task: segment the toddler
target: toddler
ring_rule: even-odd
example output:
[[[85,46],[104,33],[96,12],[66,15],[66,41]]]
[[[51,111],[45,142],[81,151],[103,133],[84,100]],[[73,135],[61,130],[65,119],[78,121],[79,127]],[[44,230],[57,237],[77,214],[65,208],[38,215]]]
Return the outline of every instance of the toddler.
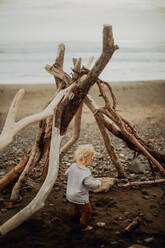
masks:
[[[91,189],[95,189],[101,186],[101,181],[99,180],[92,180],[91,172],[89,168],[88,168],[91,164],[93,160],[95,153],[93,146],[91,144],[87,144],[85,145],[80,145],[75,152],[75,157],[76,163],[74,163],[67,169],[65,174],[66,174],[68,178],[67,183],[67,189],[66,196],[68,201],[72,203],[73,207],[74,214],[74,218],[79,220],[80,224],[80,227],[82,231],[87,231],[93,229],[93,227],[88,225],[87,224],[88,220],[91,215],[92,210],[91,207],[89,200],[89,190]]]

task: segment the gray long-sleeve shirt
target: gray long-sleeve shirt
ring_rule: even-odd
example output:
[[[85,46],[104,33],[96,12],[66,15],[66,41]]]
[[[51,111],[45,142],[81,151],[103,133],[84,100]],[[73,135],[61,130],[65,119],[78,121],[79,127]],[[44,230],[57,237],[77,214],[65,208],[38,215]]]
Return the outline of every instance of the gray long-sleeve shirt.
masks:
[[[66,170],[65,174],[66,174],[68,178],[67,183],[67,189],[66,196],[67,200],[73,203],[80,204],[85,204],[89,202],[89,189],[95,189],[102,185],[100,180],[92,180],[91,172],[89,168],[85,168],[78,165],[79,164],[74,163]]]

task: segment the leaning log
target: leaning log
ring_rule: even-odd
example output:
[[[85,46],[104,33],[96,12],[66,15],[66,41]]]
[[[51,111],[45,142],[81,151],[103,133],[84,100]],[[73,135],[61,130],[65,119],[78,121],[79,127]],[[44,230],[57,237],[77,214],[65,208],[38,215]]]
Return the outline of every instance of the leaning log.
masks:
[[[88,94],[84,100],[85,103],[92,112],[93,113],[97,123],[99,129],[102,135],[104,142],[105,146],[110,157],[117,170],[119,179],[120,178],[124,178],[125,176],[124,168],[123,167],[120,162],[115,152],[113,145],[112,146],[111,141],[109,135],[107,133],[103,123],[99,117],[100,116],[96,114],[98,109],[98,107],[91,97]]]
[[[3,189],[17,180],[22,171],[26,165],[26,164],[29,159],[29,155],[27,154],[25,154],[22,160],[11,170],[1,179],[0,180],[0,191],[4,190]]]
[[[51,142],[51,148],[49,162],[49,167],[47,177],[35,198],[23,209],[15,215],[2,225],[0,227],[0,235],[4,235],[10,231],[18,226],[32,215],[43,207],[44,207],[46,199],[51,191],[56,180],[58,174],[59,164],[59,152],[61,141],[60,131],[58,127],[53,126]]]
[[[118,49],[118,46],[114,45],[114,42],[112,30],[112,26],[104,25],[103,32],[103,44],[102,53],[98,60],[96,62],[92,69],[91,69],[83,81],[82,79],[78,85],[75,81],[75,83],[71,85],[71,87],[70,91],[65,97],[61,103],[62,113],[62,120],[60,130],[62,135],[65,133],[67,128],[69,124],[76,112],[79,106],[87,94],[92,85],[95,83],[98,77],[105,67],[109,61],[116,49]]]

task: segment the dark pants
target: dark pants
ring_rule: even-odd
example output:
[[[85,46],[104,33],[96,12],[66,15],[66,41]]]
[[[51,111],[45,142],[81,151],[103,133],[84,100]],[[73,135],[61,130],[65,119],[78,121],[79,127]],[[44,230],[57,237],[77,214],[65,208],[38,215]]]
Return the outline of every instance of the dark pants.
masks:
[[[80,225],[81,228],[85,228],[87,225],[87,223],[90,217],[91,217],[92,211],[91,204],[89,203],[87,203],[83,205],[81,204],[73,204],[73,215],[75,220],[79,221]]]

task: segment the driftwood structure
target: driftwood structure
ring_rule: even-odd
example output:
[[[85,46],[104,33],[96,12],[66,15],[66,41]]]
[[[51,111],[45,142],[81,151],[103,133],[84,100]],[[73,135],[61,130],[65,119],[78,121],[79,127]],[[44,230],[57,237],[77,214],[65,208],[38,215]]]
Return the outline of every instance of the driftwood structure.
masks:
[[[44,68],[55,78],[57,89],[56,95],[47,105],[42,112],[27,117],[17,122],[15,120],[19,104],[24,93],[22,89],[17,93],[10,108],[5,124],[0,137],[0,149],[2,149],[10,143],[11,143],[16,133],[26,126],[34,122],[39,122],[35,143],[18,165],[0,180],[0,190],[2,190],[10,184],[17,181],[12,191],[10,200],[14,202],[18,199],[20,190],[27,177],[29,176],[32,170],[40,161],[45,153],[46,157],[43,173],[44,182],[42,186],[34,199],[23,209],[5,223],[0,226],[0,234],[4,235],[11,230],[15,228],[37,211],[43,207],[48,196],[55,182],[58,175],[59,163],[63,156],[76,141],[79,137],[81,124],[82,109],[84,104],[88,107],[94,116],[103,138],[106,149],[117,171],[120,178],[125,177],[125,173],[124,168],[118,158],[110,138],[109,133],[111,133],[125,142],[129,148],[137,153],[143,154],[148,160],[151,166],[157,169],[164,177],[165,173],[164,164],[165,166],[165,154],[160,153],[151,148],[148,142],[142,139],[137,133],[133,126],[116,111],[116,99],[110,84],[99,79],[99,76],[111,58],[118,46],[114,44],[113,34],[111,26],[105,25],[103,29],[103,44],[102,53],[92,68],[90,69],[92,58],[87,67],[82,66],[81,58],[72,60],[74,65],[72,77],[63,71],[65,48],[64,44],[59,44],[56,60],[52,66],[48,65]],[[102,107],[98,106],[95,101],[88,93],[89,89],[95,84],[99,85],[100,95],[104,98],[105,105]],[[72,139],[61,148],[61,138],[65,135],[68,125],[74,116],[74,125]],[[108,96],[107,90],[110,94],[110,100]],[[130,184],[125,187],[131,186]]]

